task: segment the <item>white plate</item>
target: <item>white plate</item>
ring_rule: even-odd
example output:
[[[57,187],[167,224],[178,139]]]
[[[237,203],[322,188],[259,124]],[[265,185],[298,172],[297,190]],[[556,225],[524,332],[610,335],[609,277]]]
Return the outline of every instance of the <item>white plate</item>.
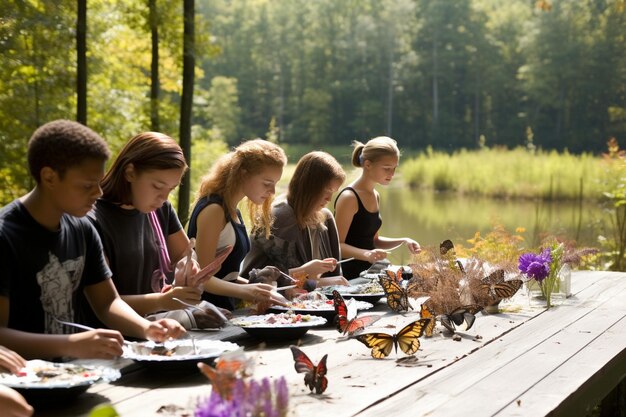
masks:
[[[26,389],[55,389],[59,388],[63,389],[94,384],[97,382],[105,382],[117,380],[121,375],[118,369],[100,366],[89,366],[70,363],[59,363],[40,360],[29,360],[27,365],[20,374],[0,373],[0,384],[15,388]]]
[[[269,318],[282,315],[285,313],[276,314],[271,313],[264,315],[256,315],[231,319],[232,324],[240,327],[249,328],[283,328],[306,327],[313,327],[326,324],[327,320],[323,317],[312,315],[308,315],[308,320],[294,323],[268,323],[265,321]]]
[[[140,362],[163,362],[194,361],[218,357],[224,352],[236,350],[240,347],[234,343],[215,340],[195,340],[192,344],[192,339],[181,339],[177,340],[166,341],[162,344],[158,344],[152,341],[142,342],[133,342],[125,344],[123,357],[127,358]],[[168,351],[168,355],[156,353],[163,350]]]

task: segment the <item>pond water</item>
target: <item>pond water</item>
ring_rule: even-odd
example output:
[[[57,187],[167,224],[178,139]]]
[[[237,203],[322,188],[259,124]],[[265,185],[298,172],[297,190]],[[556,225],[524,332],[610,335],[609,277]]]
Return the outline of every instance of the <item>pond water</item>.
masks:
[[[599,202],[583,202],[582,207],[576,202],[539,202],[528,200],[509,200],[464,196],[453,193],[436,193],[431,191],[417,190],[392,185],[386,188],[377,187],[381,195],[381,209],[383,224],[380,235],[394,237],[406,236],[414,238],[423,246],[436,246],[445,239],[451,239],[454,243],[472,246],[466,241],[474,236],[477,231],[483,236],[493,230],[494,225],[502,225],[511,233],[515,233],[518,228],[526,229],[521,234],[529,246],[537,246],[545,233],[576,241],[579,246],[589,246],[598,247],[597,240],[610,216],[602,210]],[[405,263],[409,259],[408,251],[402,248],[392,253],[389,259],[394,263]]]

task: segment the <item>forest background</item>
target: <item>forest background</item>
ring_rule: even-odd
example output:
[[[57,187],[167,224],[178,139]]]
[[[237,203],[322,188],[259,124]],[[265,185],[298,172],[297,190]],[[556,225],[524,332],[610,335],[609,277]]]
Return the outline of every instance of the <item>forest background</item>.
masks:
[[[189,141],[192,179],[180,195],[188,199],[200,177],[217,157],[244,139],[263,136],[284,146],[293,161],[310,149],[327,149],[345,164],[350,158],[350,142],[384,134],[396,138],[408,162],[402,164],[404,179],[413,185],[475,193],[495,185],[494,196],[585,198],[609,194],[616,208],[624,202],[622,177],[598,164],[610,138],[625,140],[626,130],[626,0],[227,0],[169,2],[152,0],[4,0],[0,6],[0,207],[32,188],[25,160],[27,140],[36,128],[51,119],[78,119],[106,137],[114,153],[133,135],[143,130],[157,130]],[[183,115],[185,80],[191,80],[193,92],[187,127]],[[553,173],[556,166],[559,177],[571,177],[555,195]],[[182,33],[192,20],[192,49]],[[537,176],[547,177],[541,186],[526,194],[528,184],[538,183]],[[182,75],[191,52],[191,77]],[[584,191],[578,182],[591,177]],[[518,180],[532,170],[536,176]],[[613,157],[619,158],[619,148],[613,148]]]

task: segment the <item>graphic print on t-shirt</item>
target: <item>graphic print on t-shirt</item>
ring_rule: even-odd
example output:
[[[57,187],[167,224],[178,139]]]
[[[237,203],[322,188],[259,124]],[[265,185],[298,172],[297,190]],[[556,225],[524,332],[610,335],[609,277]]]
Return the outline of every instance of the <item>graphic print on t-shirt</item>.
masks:
[[[50,334],[63,334],[63,325],[54,320],[55,318],[65,321],[74,321],[74,309],[72,304],[73,294],[80,282],[83,273],[85,260],[83,255],[75,259],[71,259],[61,263],[57,257],[53,254],[49,252],[49,261],[43,269],[37,273],[37,281],[41,289],[41,301],[45,315],[45,333]]]

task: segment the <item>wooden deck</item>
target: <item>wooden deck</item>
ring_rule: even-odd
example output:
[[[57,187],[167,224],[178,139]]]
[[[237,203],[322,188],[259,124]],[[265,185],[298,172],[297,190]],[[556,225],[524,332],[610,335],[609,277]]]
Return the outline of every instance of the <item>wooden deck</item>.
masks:
[[[407,366],[396,361],[406,356],[400,352],[382,360],[372,359],[367,347],[355,340],[343,340],[333,326],[311,331],[301,340],[301,347],[315,363],[327,352],[329,386],[323,396],[311,395],[303,383],[303,375],[295,372],[288,343],[262,345],[234,326],[217,333],[197,333],[198,337],[230,340],[246,347],[247,354],[255,359],[254,378],[285,376],[289,384],[290,400],[290,415],[297,416],[533,416],[553,415],[584,416],[626,376],[626,273],[580,271],[572,275],[573,296],[548,311],[530,302],[526,294],[520,294],[504,307],[507,312],[491,315],[478,314],[474,327],[461,335],[461,341],[455,341],[438,326],[435,338],[421,338],[422,346],[416,355],[418,361]],[[167,413],[162,406],[175,405],[189,409],[199,397],[208,395],[210,389],[206,379],[196,371],[174,375],[149,372],[126,360],[119,360],[113,363],[124,370],[122,378],[111,384],[97,384],[66,407],[37,411],[36,417],[86,416],[91,408],[100,403],[111,402],[122,417],[181,416],[181,412]],[[389,313],[377,323],[377,327],[393,324],[399,327],[415,319],[414,313],[405,316]],[[378,304],[374,310],[389,311],[384,304]]]

